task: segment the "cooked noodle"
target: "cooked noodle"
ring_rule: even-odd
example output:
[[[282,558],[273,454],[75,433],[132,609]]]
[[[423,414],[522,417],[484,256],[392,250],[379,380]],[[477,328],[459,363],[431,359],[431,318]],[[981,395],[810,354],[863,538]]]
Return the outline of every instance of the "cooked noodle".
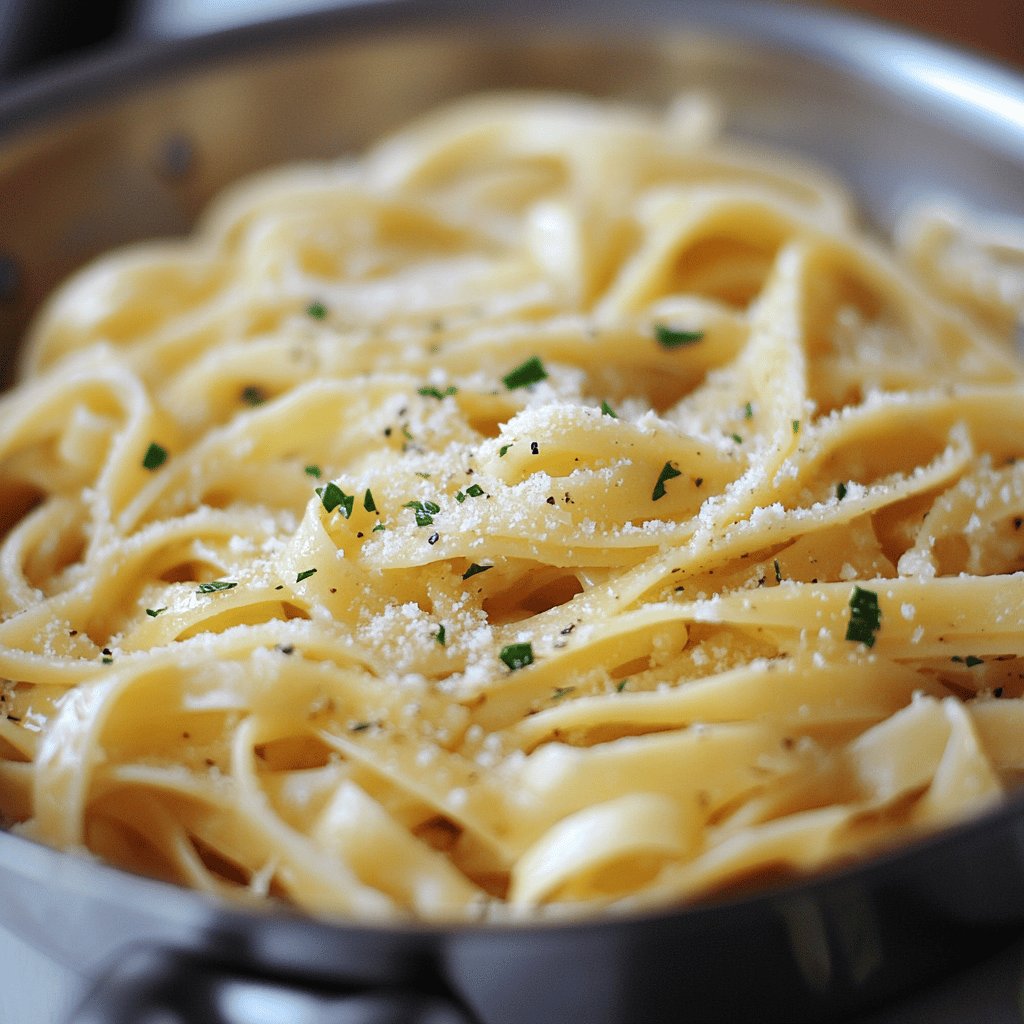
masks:
[[[6,519],[0,558],[0,812],[23,835],[207,891],[287,900],[313,913],[441,919],[574,912],[694,900],[737,885],[834,864],[966,817],[1000,800],[1024,766],[1024,378],[1003,334],[1019,312],[1021,298],[948,211],[916,221],[904,260],[866,236],[834,182],[795,161],[718,142],[697,100],[657,115],[565,97],[490,97],[447,108],[386,140],[357,162],[292,168],[248,182],[220,200],[192,240],[121,250],[82,272],[51,300],[30,335],[20,385],[0,405],[0,482]]]

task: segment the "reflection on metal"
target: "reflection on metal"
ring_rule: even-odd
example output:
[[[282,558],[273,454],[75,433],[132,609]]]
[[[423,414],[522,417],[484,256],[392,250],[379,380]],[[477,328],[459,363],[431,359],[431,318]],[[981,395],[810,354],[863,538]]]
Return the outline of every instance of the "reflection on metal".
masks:
[[[1000,79],[994,82],[979,78],[964,77],[955,69],[944,63],[931,59],[923,59],[912,62],[905,62],[903,66],[904,73],[916,79],[928,89],[937,90],[968,104],[971,108],[984,111],[1017,126],[1018,130],[1024,130],[1024,96],[1018,87],[1015,93],[1007,90],[1006,83]]]
[[[322,0],[139,0],[132,14],[132,30],[140,35],[161,38],[183,37],[321,9],[328,5]]]
[[[817,992],[826,993],[833,983],[833,966],[827,927],[818,903],[810,898],[797,896],[785,903],[781,908],[795,961],[808,987]]]
[[[809,987],[823,993],[835,988],[859,991],[869,987],[875,974],[883,969],[883,942],[877,913],[863,892],[851,887],[839,887],[818,900],[801,894],[782,902],[781,911],[796,963]]]

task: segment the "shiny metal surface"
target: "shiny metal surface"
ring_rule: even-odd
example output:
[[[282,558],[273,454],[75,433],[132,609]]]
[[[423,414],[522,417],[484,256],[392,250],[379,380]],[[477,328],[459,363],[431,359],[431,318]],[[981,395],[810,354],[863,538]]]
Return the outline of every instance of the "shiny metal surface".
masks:
[[[0,97],[0,348],[8,380],[23,327],[57,280],[99,251],[132,239],[185,232],[214,193],[244,173],[285,160],[330,157],[360,148],[381,133],[444,99],[480,88],[557,88],[659,103],[690,88],[708,89],[725,101],[731,132],[798,150],[837,170],[853,185],[869,222],[884,232],[909,199],[941,192],[990,211],[1024,214],[1024,83],[998,68],[908,37],[790,6],[644,0],[634,4],[526,1],[510,12],[486,12],[456,1],[385,0],[175,43],[122,52],[20,85]],[[227,987],[240,975],[278,976],[370,997],[395,990],[450,1002],[451,1013],[491,1024],[555,1023],[574,1015],[593,1024],[670,1019],[671,1009],[689,1005],[700,1019],[819,1019],[872,1005],[999,945],[1024,922],[1024,803],[876,862],[743,899],[634,919],[516,929],[363,927],[309,920],[283,912],[247,911],[0,835],[0,920],[27,942],[91,978],[113,969],[117,984],[97,992],[122,993],[140,978],[126,968],[126,950],[155,949],[147,978],[199,982],[190,955],[197,952]]]

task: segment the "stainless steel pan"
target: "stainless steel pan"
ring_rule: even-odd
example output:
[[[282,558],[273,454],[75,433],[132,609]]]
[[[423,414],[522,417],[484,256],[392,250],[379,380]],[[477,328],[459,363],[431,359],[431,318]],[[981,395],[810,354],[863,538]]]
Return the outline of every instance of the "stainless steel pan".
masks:
[[[986,210],[1024,214],[1024,82],[997,67],[876,26],[781,5],[645,0],[617,3],[526,0],[512,11],[460,2],[364,3],[186,41],[135,46],[11,86],[0,97],[0,336],[6,380],[26,321],[56,280],[98,251],[130,239],[185,231],[218,188],[248,171],[288,159],[334,155],[356,148],[444,98],[481,88],[534,85],[661,102],[690,87],[708,88],[726,101],[732,132],[801,150],[838,170],[855,187],[869,222],[884,232],[906,200],[923,192],[953,194]],[[590,923],[497,928],[375,927],[305,919],[281,909],[247,911],[0,834],[0,921],[40,950],[99,982],[75,1021],[264,1021],[394,1021],[628,1024],[663,1021],[836,1019],[870,1007],[984,955],[1020,932],[1024,919],[1024,799],[936,837],[864,864],[695,907]]]

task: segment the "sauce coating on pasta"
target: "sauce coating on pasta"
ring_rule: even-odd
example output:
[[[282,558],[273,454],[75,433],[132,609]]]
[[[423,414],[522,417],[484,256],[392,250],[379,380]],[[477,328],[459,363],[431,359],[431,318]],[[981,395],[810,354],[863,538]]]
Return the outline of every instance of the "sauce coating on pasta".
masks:
[[[658,114],[561,96],[490,96],[459,103],[403,129],[354,162],[289,168],[243,184],[221,199],[192,239],[118,251],[80,273],[50,300],[29,338],[20,385],[0,403],[0,813],[21,834],[192,887],[248,899],[278,898],[320,915],[452,919],[574,913],[691,901],[763,879],[830,866],[973,814],[999,800],[1024,767],[1024,375],[1004,340],[1021,304],[991,252],[944,210],[909,225],[899,257],[861,231],[841,187],[796,161],[718,141],[710,109],[692,98]]]

